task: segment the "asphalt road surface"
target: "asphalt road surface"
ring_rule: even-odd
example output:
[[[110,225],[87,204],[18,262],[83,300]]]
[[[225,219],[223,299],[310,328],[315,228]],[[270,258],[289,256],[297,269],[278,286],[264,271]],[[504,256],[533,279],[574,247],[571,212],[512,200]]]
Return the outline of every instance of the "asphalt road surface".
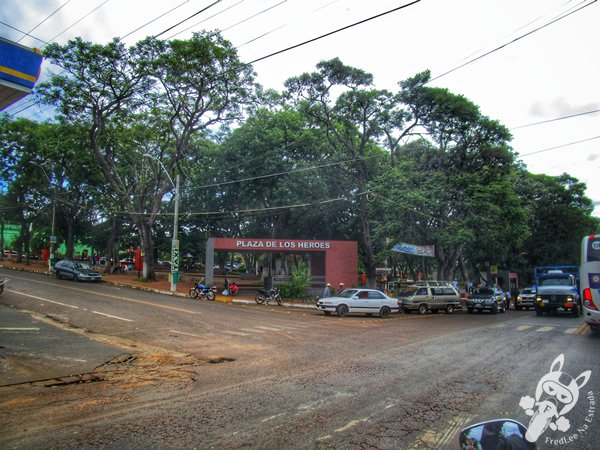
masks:
[[[595,449],[599,448],[600,342],[579,319],[566,316],[537,316],[531,311],[510,311],[504,314],[397,314],[388,319],[362,316],[327,317],[312,309],[218,303],[166,296],[100,284],[84,284],[21,272],[0,271],[12,280],[0,297],[0,368],[0,447],[5,448],[241,448],[282,449],[290,448],[391,449],[458,448],[457,435],[462,426],[504,416],[529,424],[527,403],[560,354],[564,358],[561,371],[570,375],[569,398],[561,397],[571,408],[551,420],[537,442],[539,448]]]

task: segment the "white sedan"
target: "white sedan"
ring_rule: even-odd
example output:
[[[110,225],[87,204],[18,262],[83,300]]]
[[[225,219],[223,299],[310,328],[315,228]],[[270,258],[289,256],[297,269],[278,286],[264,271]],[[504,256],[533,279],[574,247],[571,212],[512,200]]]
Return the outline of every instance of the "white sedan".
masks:
[[[337,296],[321,298],[316,304],[317,309],[328,315],[334,312],[341,317],[346,317],[349,313],[378,314],[383,318],[389,317],[391,313],[399,311],[399,307],[398,300],[390,297],[380,291],[372,289],[347,289]]]

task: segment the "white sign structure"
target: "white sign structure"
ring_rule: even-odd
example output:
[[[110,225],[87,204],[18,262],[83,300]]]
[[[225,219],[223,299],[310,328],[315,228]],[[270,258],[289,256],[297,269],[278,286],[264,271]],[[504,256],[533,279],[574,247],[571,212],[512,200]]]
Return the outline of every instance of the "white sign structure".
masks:
[[[435,257],[435,246],[431,245],[427,246],[420,246],[411,244],[403,243],[399,243],[392,248],[393,251],[403,253],[419,256],[430,257]]]

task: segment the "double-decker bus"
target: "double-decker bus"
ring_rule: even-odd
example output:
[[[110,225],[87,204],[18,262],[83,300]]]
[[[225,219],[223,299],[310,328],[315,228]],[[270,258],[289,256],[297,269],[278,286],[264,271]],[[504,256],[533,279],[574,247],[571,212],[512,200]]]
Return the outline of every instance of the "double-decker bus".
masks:
[[[584,319],[594,333],[600,334],[600,235],[591,235],[583,238],[581,248],[580,285],[584,311]]]

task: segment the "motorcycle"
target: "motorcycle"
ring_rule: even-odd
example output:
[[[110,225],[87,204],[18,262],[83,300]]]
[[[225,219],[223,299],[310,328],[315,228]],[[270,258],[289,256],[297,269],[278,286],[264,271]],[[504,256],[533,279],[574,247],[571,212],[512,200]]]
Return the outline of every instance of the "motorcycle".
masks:
[[[217,290],[216,286],[208,287],[202,283],[205,280],[201,280],[196,282],[194,286],[189,290],[189,297],[195,299],[199,297],[204,298],[211,301],[215,299]]]
[[[2,278],[0,278],[0,294],[2,294],[4,287],[4,286],[8,281],[8,279]]]
[[[266,303],[268,305],[270,301],[275,300],[280,307],[282,304],[282,298],[280,292],[278,288],[272,288],[268,290],[259,290],[255,297],[255,303],[260,304]]]
[[[524,425],[512,419],[498,419],[472,425],[463,429],[460,433],[459,438],[460,450],[487,450],[491,449],[496,450],[500,449],[513,450],[537,450],[536,444],[527,440],[528,430]]]

